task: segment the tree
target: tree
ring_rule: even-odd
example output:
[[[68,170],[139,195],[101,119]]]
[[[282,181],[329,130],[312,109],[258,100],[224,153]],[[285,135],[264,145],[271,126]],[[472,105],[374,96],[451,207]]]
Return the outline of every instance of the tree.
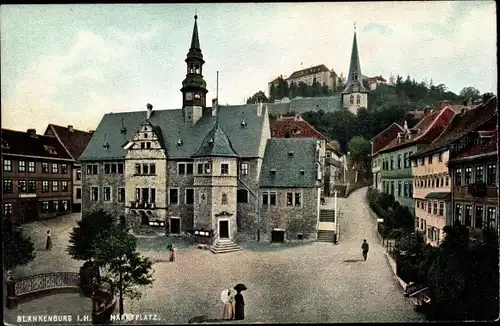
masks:
[[[82,219],[77,222],[77,226],[75,226],[70,234],[69,239],[70,244],[67,248],[67,251],[73,259],[78,260],[91,261],[97,257],[96,249],[99,242],[106,237],[106,233],[110,231],[115,222],[113,216],[103,210],[96,211],[93,211],[84,215]]]
[[[30,237],[25,235],[22,230],[13,226],[8,217],[3,223],[3,238],[2,236],[3,250],[4,268],[8,270],[18,266],[22,266],[27,264],[33,260],[36,257],[34,244]]]
[[[351,159],[357,164],[366,166],[366,163],[370,161],[371,147],[370,142],[364,138],[360,136],[355,136],[349,141],[348,148],[350,155]]]
[[[491,93],[492,92],[488,92],[486,93],[485,93],[481,96],[483,104],[484,103],[486,103],[490,98],[495,97],[495,94]]]
[[[132,299],[138,299],[143,295],[138,289],[138,287],[151,285],[154,281],[153,277],[152,262],[149,258],[141,256],[136,250],[136,238],[127,232],[122,228],[115,225],[109,231],[106,237],[101,240],[96,246],[95,251],[103,271],[101,279],[103,283],[108,284],[113,292],[118,291],[120,296],[119,307],[120,318],[124,314],[123,295]]]
[[[271,100],[267,98],[267,97],[263,91],[260,90],[247,100],[247,104],[253,104],[260,101],[260,102],[267,103],[271,102]]]
[[[473,101],[479,98],[480,98],[480,92],[478,89],[468,86],[470,87],[465,87],[460,91],[459,96],[462,101],[469,101],[469,100]]]

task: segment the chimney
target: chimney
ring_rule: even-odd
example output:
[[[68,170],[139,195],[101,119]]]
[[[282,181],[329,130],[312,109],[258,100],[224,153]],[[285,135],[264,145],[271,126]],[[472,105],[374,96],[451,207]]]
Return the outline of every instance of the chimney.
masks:
[[[68,127],[67,127],[70,132],[74,132],[74,129],[72,125],[68,125]]]
[[[262,116],[262,103],[260,99],[257,105],[257,116]]]
[[[147,119],[149,120],[151,118],[153,106],[152,105],[148,103],[147,106]]]
[[[37,138],[36,131],[36,129],[27,129],[27,132],[31,137],[36,138]]]
[[[219,99],[216,98],[212,99],[212,116],[216,116],[217,115],[218,105],[218,100]]]
[[[299,112],[297,111],[296,111],[294,119],[295,121],[299,121],[302,120]]]

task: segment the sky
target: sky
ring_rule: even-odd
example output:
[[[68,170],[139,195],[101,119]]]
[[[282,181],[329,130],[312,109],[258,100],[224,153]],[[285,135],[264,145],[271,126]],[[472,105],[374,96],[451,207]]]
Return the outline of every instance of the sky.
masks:
[[[450,90],[458,94],[463,87],[472,86],[483,92],[497,93],[496,10],[494,1],[423,1],[419,2],[259,3],[205,4],[100,4],[78,5],[1,5],[0,10],[1,44],[1,109],[2,127],[22,131],[33,128],[42,134],[48,124],[69,125],[82,130],[95,130],[105,113],[146,110],[146,104],[151,103],[155,109],[177,109],[182,107],[181,84],[186,72],[185,58],[189,49],[196,11],[201,46],[205,61],[203,71],[208,90],[207,103],[216,95],[216,75],[219,70],[219,104],[240,104],[259,90],[268,91],[268,81],[280,75],[288,76],[294,71],[321,64],[345,76],[348,72],[355,22],[362,73],[368,76],[381,75],[388,80],[391,74],[409,75],[419,81],[432,79],[434,85],[445,84]]]

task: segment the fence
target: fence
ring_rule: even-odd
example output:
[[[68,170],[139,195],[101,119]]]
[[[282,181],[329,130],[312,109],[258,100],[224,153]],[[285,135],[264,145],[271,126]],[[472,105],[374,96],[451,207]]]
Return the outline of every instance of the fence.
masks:
[[[389,240],[385,243],[386,252],[393,258],[393,259],[397,264],[398,260],[397,258],[399,253],[399,249],[397,249],[394,242]]]

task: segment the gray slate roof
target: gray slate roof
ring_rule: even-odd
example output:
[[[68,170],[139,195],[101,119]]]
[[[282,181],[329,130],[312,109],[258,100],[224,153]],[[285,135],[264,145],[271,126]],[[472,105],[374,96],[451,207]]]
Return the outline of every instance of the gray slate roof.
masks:
[[[211,108],[207,108],[207,112],[194,126],[189,123],[183,123],[182,109],[170,110],[153,110],[150,122],[161,129],[163,141],[167,152],[167,156],[171,159],[188,159],[199,149],[204,138],[214,125],[216,118],[211,115]],[[125,158],[126,151],[121,147],[133,137],[146,117],[146,110],[131,112],[105,114],[79,160],[89,161],[98,160],[119,160]],[[262,116],[257,116],[257,104],[235,106],[219,106],[219,123],[229,138],[235,151],[242,157],[258,157],[259,144],[263,126],[264,118],[267,114],[264,106]],[[246,124],[245,128],[240,125],[243,114]],[[122,120],[126,130],[125,134],[121,134]],[[107,150],[103,147],[105,140],[110,144]],[[180,136],[183,146],[176,146]]]
[[[295,112],[304,113],[308,111],[317,111],[322,110],[326,112],[332,112],[341,109],[341,102],[340,95],[333,95],[335,96],[322,97],[300,98],[295,98],[291,100],[290,106],[291,112]]]
[[[260,176],[260,188],[309,188],[316,187],[316,180],[317,176],[316,165],[316,146],[317,140],[312,138],[272,138],[267,141],[267,144]],[[270,171],[274,169],[276,170],[275,176]],[[292,150],[293,156],[288,155]],[[301,170],[305,171],[304,175],[301,174]]]
[[[203,140],[201,145],[197,152],[192,157],[238,157],[238,155],[233,148],[230,140],[227,135],[220,126],[219,122],[217,120],[216,123]]]

